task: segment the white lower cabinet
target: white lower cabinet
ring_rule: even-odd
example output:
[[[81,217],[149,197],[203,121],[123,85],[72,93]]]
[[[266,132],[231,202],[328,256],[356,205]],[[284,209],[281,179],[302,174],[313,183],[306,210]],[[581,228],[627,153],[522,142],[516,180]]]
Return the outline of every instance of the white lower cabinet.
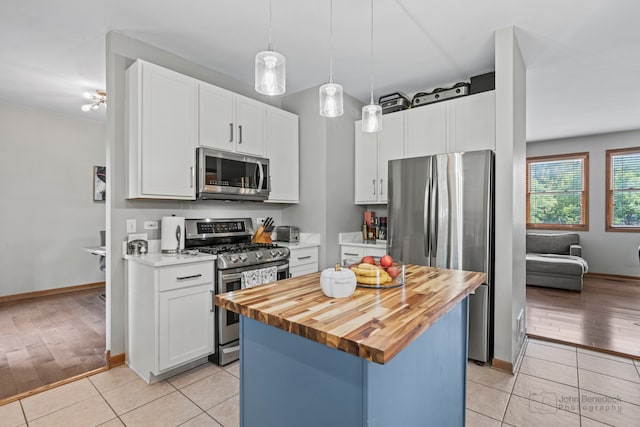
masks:
[[[361,258],[365,256],[370,256],[381,257],[386,254],[386,249],[382,247],[378,247],[374,246],[370,247],[361,246],[341,245],[341,261],[344,265],[344,261],[349,258]]]
[[[127,356],[129,366],[148,382],[156,381],[156,377],[213,353],[214,349],[214,269],[213,262],[207,261],[176,266],[154,267],[135,262],[128,262],[128,343]]]
[[[317,272],[319,268],[318,261],[318,247],[314,247],[296,248],[290,247],[290,256],[289,267],[290,277],[296,277],[311,273]]]

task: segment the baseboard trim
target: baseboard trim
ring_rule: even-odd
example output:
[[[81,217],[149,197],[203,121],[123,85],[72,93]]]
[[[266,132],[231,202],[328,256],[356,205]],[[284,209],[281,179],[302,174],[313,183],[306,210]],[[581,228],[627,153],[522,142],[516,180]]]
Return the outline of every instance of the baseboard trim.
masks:
[[[619,275],[600,273],[593,273],[589,272],[585,273],[585,277],[597,278],[604,279],[619,281],[640,281],[640,276],[631,276]]]
[[[45,385],[29,391],[25,392],[0,400],[0,406],[19,400],[23,399],[42,392],[67,384],[108,370],[109,368],[107,365],[102,367],[98,368],[91,371],[58,381],[54,383]]]
[[[99,288],[101,287],[105,287],[105,281],[101,282],[98,282],[80,285],[37,291],[11,295],[4,296],[0,296],[0,303],[5,302],[15,301],[45,296],[60,294],[79,291]]]
[[[513,364],[510,362],[503,361],[499,359],[493,358],[492,361],[492,366],[497,369],[507,372],[511,374],[513,373]]]
[[[125,353],[123,353],[117,354],[113,356],[112,357],[109,349],[106,353],[106,355],[107,365],[109,369],[121,365],[125,363]]]
[[[527,333],[527,336],[532,339],[566,345],[589,350],[601,353],[609,354],[615,356],[636,360],[640,360],[640,356],[619,352],[581,344],[556,339],[538,335],[532,334]]]

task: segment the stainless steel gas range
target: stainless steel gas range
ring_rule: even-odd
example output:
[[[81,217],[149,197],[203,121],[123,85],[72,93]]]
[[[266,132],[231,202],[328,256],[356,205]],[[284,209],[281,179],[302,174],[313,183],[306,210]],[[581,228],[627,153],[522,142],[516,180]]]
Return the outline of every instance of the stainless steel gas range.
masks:
[[[274,281],[289,277],[289,249],[272,244],[251,243],[254,232],[251,218],[219,219],[185,219],[185,249],[216,255],[215,272],[215,294],[223,293]],[[216,306],[215,311],[215,353],[212,359],[221,366],[239,359],[239,315]]]

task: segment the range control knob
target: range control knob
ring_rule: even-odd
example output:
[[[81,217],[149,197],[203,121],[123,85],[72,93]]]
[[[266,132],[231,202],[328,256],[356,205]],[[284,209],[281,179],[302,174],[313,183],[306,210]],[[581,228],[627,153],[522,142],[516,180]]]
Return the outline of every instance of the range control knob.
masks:
[[[283,256],[283,251],[279,249],[278,248],[277,253],[279,256]]]
[[[255,255],[257,259],[262,259],[263,257],[263,253],[259,251],[260,252],[256,252]]]
[[[239,259],[238,255],[234,254],[230,256],[230,261],[233,263],[235,263],[239,261]]]
[[[272,256],[276,256],[278,252],[275,250],[270,250],[271,257]]]
[[[244,262],[245,261],[247,260],[247,255],[245,254],[240,254],[239,256],[240,260]]]

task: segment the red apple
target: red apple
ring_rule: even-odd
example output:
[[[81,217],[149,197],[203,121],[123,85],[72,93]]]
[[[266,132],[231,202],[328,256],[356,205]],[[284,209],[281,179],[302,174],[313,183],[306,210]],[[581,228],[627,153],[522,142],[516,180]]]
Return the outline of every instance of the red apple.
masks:
[[[385,268],[392,266],[393,262],[393,258],[389,255],[384,255],[380,260],[380,265]]]
[[[390,266],[392,267],[388,267],[386,271],[392,278],[396,278],[400,273],[401,272],[399,268],[398,267]]]
[[[366,256],[362,258],[361,263],[365,263],[369,264],[374,265],[376,264],[375,260],[373,256]]]

